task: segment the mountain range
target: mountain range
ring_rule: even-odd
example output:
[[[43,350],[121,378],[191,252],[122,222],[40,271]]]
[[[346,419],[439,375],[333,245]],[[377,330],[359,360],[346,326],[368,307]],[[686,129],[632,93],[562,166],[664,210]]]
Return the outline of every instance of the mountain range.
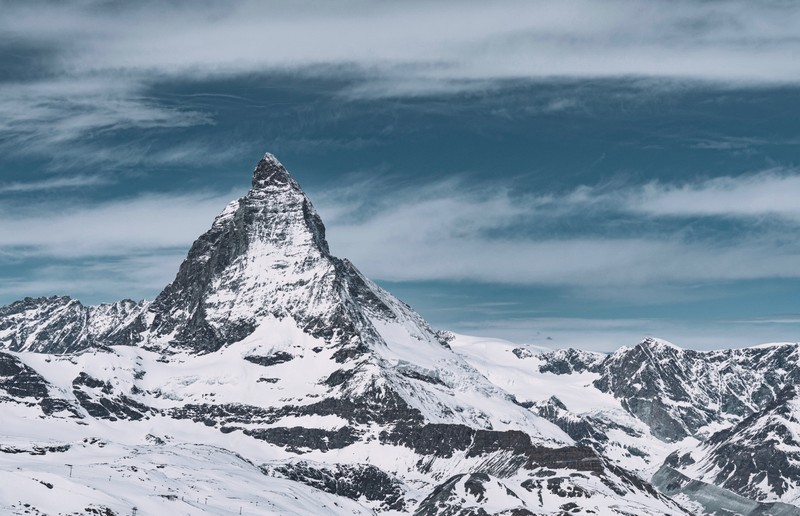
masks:
[[[800,515],[800,383],[798,343],[703,352],[686,350],[654,337],[608,355],[571,349],[550,350],[434,330],[416,311],[362,275],[351,262],[330,255],[322,220],[298,184],[272,154],[267,154],[256,166],[248,194],[228,204],[192,246],[174,279],[154,300],[86,306],[70,297],[25,298],[0,309],[0,513],[64,515],[191,514],[402,514],[468,516],[501,515]]]

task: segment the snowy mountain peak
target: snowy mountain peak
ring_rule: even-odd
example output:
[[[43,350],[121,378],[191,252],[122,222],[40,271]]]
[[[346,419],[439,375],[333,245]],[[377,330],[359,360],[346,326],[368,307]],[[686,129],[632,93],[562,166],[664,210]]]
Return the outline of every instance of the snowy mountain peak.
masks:
[[[187,346],[204,352],[217,350],[223,345],[240,340],[253,332],[264,318],[271,316],[280,319],[288,315],[298,320],[315,319],[337,304],[339,289],[335,287],[335,261],[329,254],[324,225],[310,201],[282,164],[272,154],[266,154],[253,171],[253,188],[243,197],[230,203],[215,220],[210,229],[195,241],[173,282],[155,299],[152,310],[154,317],[150,341],[153,346]]]
[[[252,188],[258,190],[270,187],[284,187],[288,186],[295,189],[300,190],[299,186],[286,169],[275,156],[270,153],[266,153],[262,159],[257,165],[253,173]]]
[[[623,359],[632,355],[640,355],[643,353],[647,356],[666,354],[668,355],[679,354],[686,350],[668,341],[653,337],[647,337],[633,347],[627,346],[621,346],[615,352],[610,355],[613,359]]]
[[[639,345],[656,349],[663,350],[668,349],[678,351],[682,351],[684,349],[668,341],[661,339],[653,337],[646,337]]]

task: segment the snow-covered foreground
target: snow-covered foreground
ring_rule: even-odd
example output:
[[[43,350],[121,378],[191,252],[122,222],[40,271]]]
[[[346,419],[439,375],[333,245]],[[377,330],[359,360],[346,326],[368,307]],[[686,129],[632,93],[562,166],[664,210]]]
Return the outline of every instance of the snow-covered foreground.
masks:
[[[207,445],[176,444],[127,446],[104,440],[89,439],[71,444],[69,450],[36,456],[20,453],[3,458],[3,469],[0,473],[0,514],[91,514],[92,508],[99,514],[134,514],[134,507],[139,515],[181,514],[196,515],[273,514],[277,515],[368,514],[373,512],[356,502],[321,491],[293,481],[265,476],[257,466],[238,455],[224,449]]]
[[[626,401],[597,388],[606,374],[595,366],[614,358],[571,350],[532,349],[497,340],[452,334],[438,364],[434,354],[414,363],[410,352],[392,351],[391,343],[358,366],[372,372],[367,377],[386,382],[425,410],[425,398],[432,404],[423,421],[408,427],[398,421],[366,420],[357,414],[319,410],[318,401],[355,399],[366,387],[355,384],[340,392],[325,381],[341,369],[322,340],[305,334],[287,320],[268,319],[251,335],[214,353],[200,355],[184,352],[169,354],[125,345],[61,355],[3,352],[0,364],[0,465],[0,514],[132,514],[161,514],[166,510],[187,514],[382,514],[437,514],[460,508],[502,515],[520,509],[546,514],[704,514],[711,499],[735,497],[721,490],[700,496],[676,491],[672,501],[655,493],[645,482],[671,462],[683,474],[711,485],[725,463],[714,462],[720,443],[711,447],[694,435],[669,442],[654,436],[648,425],[625,408]],[[796,432],[795,400],[775,407],[723,444],[747,448],[750,439],[766,440],[784,427]],[[530,438],[556,451],[552,458],[540,448],[521,449],[502,442],[528,421]],[[475,433],[468,444],[429,442],[428,438],[451,440],[465,429],[482,427],[493,444],[475,449]],[[469,382],[446,384],[444,378],[470,369],[470,385],[491,384],[469,393]],[[751,351],[769,357],[794,350],[784,345]],[[749,514],[765,507],[744,498],[733,500]],[[643,343],[651,352],[683,353],[679,348]],[[330,440],[343,431],[356,431],[355,438],[339,445]],[[707,427],[731,428],[723,419],[699,429],[698,437],[715,432]],[[502,408],[510,399],[515,410],[491,414],[493,397]],[[795,515],[791,506],[775,505],[768,514]],[[792,486],[771,500],[796,501]],[[576,441],[597,449],[597,454],[572,451]],[[472,416],[442,417],[442,405]],[[286,357],[293,358],[265,365],[251,357]],[[518,452],[534,458],[531,464],[520,468]],[[532,419],[511,419],[517,409],[530,412]],[[783,453],[796,453],[797,445],[784,439]],[[773,487],[764,480],[750,488],[769,492]],[[401,426],[412,435],[386,437]],[[636,475],[620,477],[614,466]],[[428,429],[445,430],[426,438]]]
[[[486,484],[487,496],[471,494],[474,507],[500,511],[529,507],[545,514],[557,514],[573,495],[592,500],[587,511],[602,509],[610,514],[651,507],[654,514],[668,513],[671,504],[627,486],[617,478],[600,479],[567,458],[519,469],[512,449],[455,447],[426,452],[413,442],[388,442],[385,434],[399,423],[361,424],[337,414],[291,413],[273,417],[260,413],[284,406],[308,407],[332,391],[323,381],[340,367],[323,350],[303,356],[302,351],[324,344],[283,321],[272,321],[269,333],[263,328],[244,340],[207,356],[181,353],[170,356],[136,347],[119,346],[67,355],[10,352],[2,355],[28,372],[14,375],[5,390],[45,388],[46,397],[20,395],[2,400],[0,514],[132,514],[161,514],[166,510],[187,514],[352,514],[371,513],[400,514],[417,510],[429,515],[466,504],[457,490],[475,473],[491,471],[469,485]],[[434,392],[436,397],[450,392],[446,405],[462,412],[486,415],[443,419],[435,409],[426,416],[447,432],[464,432],[463,422],[497,421],[500,430],[487,433],[494,439],[506,438],[506,431],[528,424],[524,417],[515,423],[512,414],[528,410],[516,405],[508,415],[492,414],[491,396],[497,396],[498,407],[508,403],[506,392],[494,387],[461,395],[442,384]],[[551,423],[530,412],[530,438],[552,447],[569,446],[572,439]],[[448,371],[426,356],[422,366],[390,356],[380,360],[382,375],[415,370],[445,378]],[[303,432],[322,432],[325,439],[343,430],[362,429],[364,433],[352,443],[304,446]],[[239,407],[247,412],[240,418],[226,423],[201,414],[197,419],[182,416],[186,406],[202,407],[212,413],[215,407]],[[428,380],[414,380],[400,384],[407,396],[428,397],[434,409],[442,404],[426,392]],[[267,429],[298,434],[292,445],[246,433]],[[290,353],[298,358],[264,367],[245,358]],[[366,484],[347,491],[340,485],[326,491],[314,482],[328,475],[328,481]],[[63,409],[46,414],[44,400]],[[371,483],[390,484],[370,493]],[[503,497],[494,496],[497,485],[504,485]],[[386,503],[387,496],[399,498],[403,503]],[[552,428],[549,440],[538,430]],[[615,489],[628,491],[624,502]],[[299,471],[310,477],[295,481]],[[125,416],[129,406],[135,417]],[[455,355],[448,362],[459,364]]]

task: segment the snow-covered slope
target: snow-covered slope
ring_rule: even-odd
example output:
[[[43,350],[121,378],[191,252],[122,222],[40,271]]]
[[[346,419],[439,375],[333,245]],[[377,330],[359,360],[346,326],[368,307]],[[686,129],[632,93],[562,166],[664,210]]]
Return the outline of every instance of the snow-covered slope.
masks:
[[[451,343],[451,347],[498,386],[513,394],[520,403],[557,424],[579,443],[595,448],[605,457],[626,470],[635,472],[644,478],[648,478],[659,469],[666,457],[673,452],[698,441],[691,438],[680,444],[665,442],[655,436],[648,425],[626,410],[623,401],[600,389],[595,384],[602,380],[601,365],[609,358],[603,354],[573,350],[546,350],[524,347],[505,341],[457,335]]]
[[[545,350],[518,346],[504,341],[456,335],[450,346],[494,383],[514,395],[520,403],[558,425],[581,445],[592,447],[611,462],[650,481],[693,511],[714,514],[723,509],[744,514],[800,514],[798,493],[800,417],[797,412],[798,344],[774,344],[742,349],[701,352],[685,350],[663,340],[649,338],[631,348],[622,348],[609,356],[575,350]]]
[[[0,471],[0,512],[5,515],[60,514],[131,515],[135,507],[139,515],[154,515],[171,513],[193,515],[224,515],[255,514],[317,516],[321,514],[342,514],[365,515],[374,513],[355,501],[285,479],[265,476],[259,467],[241,456],[215,446],[163,442],[128,446],[97,438],[80,439],[76,436],[67,449],[47,453],[33,457],[24,451],[3,456],[3,467]]]

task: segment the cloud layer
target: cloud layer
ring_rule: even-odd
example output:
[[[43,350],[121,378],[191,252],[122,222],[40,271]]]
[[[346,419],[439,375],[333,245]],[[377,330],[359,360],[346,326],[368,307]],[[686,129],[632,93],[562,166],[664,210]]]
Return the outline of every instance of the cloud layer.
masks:
[[[730,323],[725,321],[704,320],[700,323],[665,319],[592,319],[576,317],[538,317],[532,318],[467,321],[455,324],[462,332],[472,335],[506,338],[514,342],[531,344],[552,349],[570,347],[601,352],[613,352],[623,345],[632,346],[646,337],[657,337],[666,339],[675,344],[688,349],[720,349],[744,347],[773,342],[784,342],[793,329],[787,331],[786,325],[766,323],[749,323],[737,325],[735,333],[730,331]]]
[[[6,256],[62,258],[94,258],[156,253],[177,248],[188,248],[192,241],[209,227],[213,218],[231,199],[231,195],[209,194],[200,191],[174,195],[158,194],[146,194],[134,198],[117,200],[79,207],[44,205],[30,205],[22,211],[0,208],[4,223],[0,228],[0,249]]]
[[[432,188],[395,193],[376,208],[352,208],[364,206],[344,192],[335,192],[323,197],[319,203],[326,218],[334,249],[362,266],[368,275],[392,281],[425,280],[458,280],[520,284],[589,287],[629,287],[655,284],[705,282],[790,277],[800,277],[800,244],[786,238],[787,231],[800,229],[800,213],[794,200],[800,195],[800,175],[787,171],[769,171],[741,177],[725,177],[676,185],[654,183],[613,189],[582,187],[562,195],[534,196],[512,196],[507,189],[477,192],[449,183]],[[687,235],[683,223],[673,227],[665,219],[701,217],[700,225],[709,226],[703,237],[696,231]],[[734,218],[741,228],[733,239],[726,228],[723,238],[715,238],[715,226],[728,224]],[[560,221],[584,224],[584,231],[559,233]],[[373,196],[365,191],[362,201],[375,204]]]
[[[350,0],[333,4],[316,1],[288,2],[241,0],[234,2],[120,3],[84,2],[82,6],[35,2],[4,5],[3,32],[39,46],[66,45],[54,60],[64,71],[86,73],[114,69],[167,73],[221,74],[258,72],[270,68],[355,65],[376,74],[391,73],[419,81],[504,79],[537,77],[642,75],[719,80],[772,81],[796,81],[800,75],[792,57],[800,45],[795,31],[800,22],[800,6],[790,1],[728,2],[613,0],[600,3],[588,0],[479,2],[474,1],[410,2],[397,3]]]
[[[515,195],[506,187],[475,192],[466,182],[450,181],[426,187],[379,193],[380,185],[312,193],[325,220],[334,253],[349,258],[373,278],[391,281],[441,280],[595,288],[636,288],[648,285],[800,277],[800,244],[785,236],[800,227],[800,216],[795,199],[800,198],[800,175],[784,170],[673,185],[654,183],[613,189],[582,187],[570,192],[543,196]],[[51,261],[113,259],[169,255],[172,264],[209,225],[214,216],[235,194],[184,193],[179,195],[152,194],[73,208],[31,205],[24,209],[0,206],[5,223],[0,228],[0,253],[6,260],[35,259]],[[710,226],[733,217],[743,228],[737,238],[716,239],[712,230],[707,237],[687,236],[680,223],[672,230],[667,223],[654,233],[653,223],[678,218],[699,218]],[[625,231],[613,231],[599,223],[580,232],[559,233],[559,223],[577,220],[586,225],[601,220],[621,221]],[[25,190],[25,184],[6,184],[1,190]],[[159,288],[173,271],[157,274]],[[149,272],[153,265],[145,260],[140,267]]]
[[[148,96],[164,82],[262,75],[267,86],[272,73],[343,79],[338,93],[347,97],[428,95],[492,88],[514,81],[601,78],[658,79],[641,85],[646,89],[704,82],[741,86],[798,84],[800,72],[794,60],[800,49],[795,27],[800,26],[800,4],[788,2],[626,0],[508,1],[373,2],[364,0],[283,2],[250,0],[182,2],[111,2],[87,0],[66,4],[54,1],[2,2],[0,22],[0,65],[9,71],[0,78],[0,148],[13,154],[58,155],[80,143],[90,151],[86,140],[129,129],[178,128],[213,123],[213,114],[160,103]],[[564,109],[558,102],[548,109]]]
[[[213,219],[235,194],[231,193],[222,195],[203,192],[189,192],[181,195],[145,194],[132,198],[79,206],[52,202],[33,202],[22,208],[16,203],[11,204],[0,201],[0,265],[4,270],[0,296],[10,300],[24,296],[66,294],[85,299],[111,301],[118,297],[151,298],[172,280],[192,241],[209,227]]]
[[[800,176],[796,172],[780,170],[765,171],[754,175],[739,177],[719,177],[700,182],[677,185],[649,184],[634,197],[625,199],[625,203],[630,209],[651,215],[666,216],[716,216],[749,217],[777,216],[800,223],[800,205],[797,201],[800,190]]]

